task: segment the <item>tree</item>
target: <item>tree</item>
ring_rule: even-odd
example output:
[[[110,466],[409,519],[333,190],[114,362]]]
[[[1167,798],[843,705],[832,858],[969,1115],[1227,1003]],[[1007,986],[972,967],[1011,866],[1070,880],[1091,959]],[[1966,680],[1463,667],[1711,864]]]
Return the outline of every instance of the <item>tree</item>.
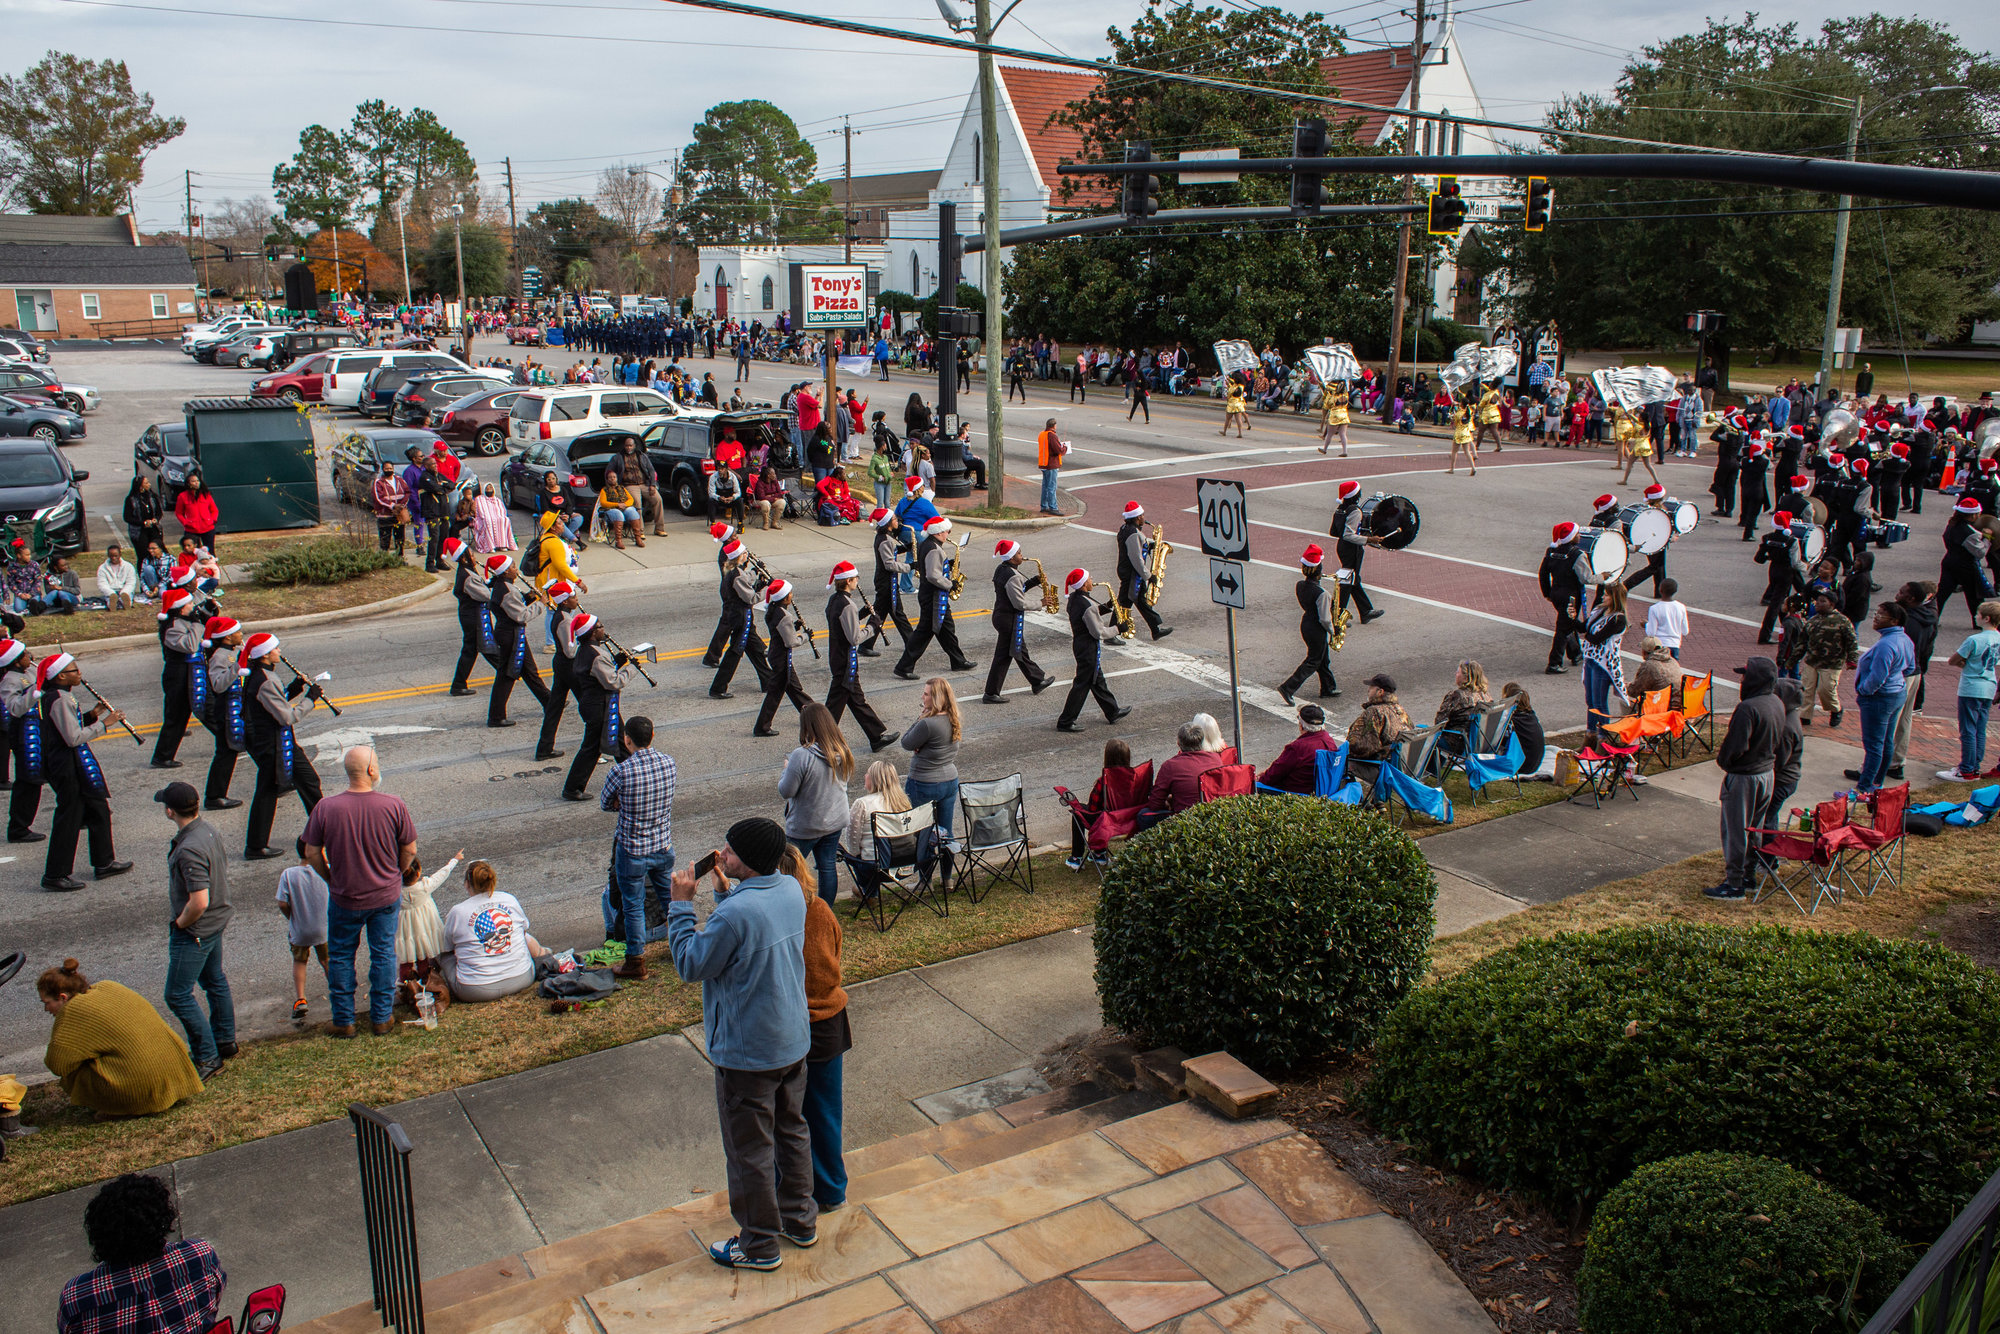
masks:
[[[13,204],[32,213],[112,216],[127,206],[131,191],[141,182],[146,155],[184,132],[185,120],[156,116],[152,96],[135,92],[123,61],[94,61],[51,51],[19,78],[0,76],[0,177]]]
[[[300,132],[298,150],[290,161],[273,169],[273,190],[287,220],[310,222],[320,230],[346,226],[356,217],[363,189],[350,148],[342,135],[315,123]]]
[[[838,239],[841,223],[831,204],[831,185],[814,181],[818,156],[787,114],[768,101],[751,100],[714,105],[693,129],[694,139],[682,153],[678,192],[683,202],[674,221],[681,233],[695,244],[727,244],[757,241]]]
[[[1720,22],[1645,49],[1608,95],[1567,98],[1550,113],[1543,151],[1603,153],[1618,146],[1564,137],[1560,131],[1582,129],[1635,137],[1801,156],[1839,156],[1845,148],[1854,96],[1881,112],[1866,119],[1858,153],[1865,160],[1984,170],[2000,167],[2000,64],[1968,51],[1942,23],[1872,16],[1825,21],[1816,37],[1802,36],[1794,25]],[[1685,313],[1706,307],[1727,312],[1730,344],[1782,352],[1820,345],[1832,249],[1832,197],[1804,192],[1677,181],[1563,180],[1551,226],[1541,234],[1501,228],[1492,235],[1519,319],[1558,320],[1572,346],[1664,346],[1685,344]],[[1855,200],[1840,321],[1890,339],[1954,339],[1997,310],[1992,291],[2000,275],[2000,218],[1984,213],[1928,208],[1874,208],[1874,200]],[[1953,83],[1964,91],[1898,95]]]
[[[614,284],[619,291],[636,290],[644,284],[646,275],[637,253],[639,247],[660,216],[661,195],[653,188],[652,179],[644,170],[620,165],[606,168],[600,174],[595,203],[611,234],[607,239],[615,255],[615,262],[608,267],[616,276]]]
[[[393,203],[407,182],[401,158],[406,118],[400,110],[378,99],[358,105],[349,129],[341,139],[352,160],[355,178],[362,190],[375,196],[374,210],[378,227],[388,218]]]
[[[1367,351],[1386,348],[1396,231],[1388,223],[1329,222],[1245,223],[1219,229],[1210,224],[1044,242],[1017,248],[1007,277],[1009,325],[1025,333],[1046,333],[1066,340],[1107,339],[1123,344],[1183,341],[1198,347],[1229,337],[1296,348],[1332,335]],[[1180,1],[1150,5],[1129,32],[1109,30],[1113,60],[1132,66],[1182,69],[1198,63],[1204,73],[1245,83],[1308,89],[1325,88],[1320,61],[1342,51],[1339,34],[1314,15],[1296,16],[1268,6],[1229,11]],[[1157,83],[1127,76],[1110,78],[1052,118],[1082,134],[1085,158],[1120,159],[1126,141],[1149,141],[1165,152],[1201,145],[1237,145],[1248,154],[1288,155],[1295,103],[1249,93]],[[1247,177],[1237,186],[1179,186],[1165,176],[1160,207],[1283,204],[1289,185],[1283,178]],[[1400,193],[1391,177],[1328,177],[1327,190],[1336,203],[1387,202]],[[1331,127],[1331,154],[1352,155],[1374,151],[1356,141],[1351,120]],[[1096,182],[1066,180],[1058,202],[1084,207]]]
[[[491,228],[481,223],[463,223],[461,228],[465,270],[465,292],[468,297],[504,295],[507,287],[508,277],[507,251],[504,244]],[[458,288],[456,254],[453,229],[447,225],[435,231],[423,256],[422,265],[430,289],[455,300]]]
[[[314,273],[317,290],[354,292],[366,295],[382,289],[402,290],[400,262],[382,253],[365,235],[349,229],[319,231],[306,242],[301,254]]]
[[[449,205],[476,198],[476,165],[466,147],[432,113],[421,108],[406,113],[378,99],[359,104],[348,129],[339,133],[316,124],[301,132],[299,151],[289,163],[274,170],[273,183],[288,219],[310,220],[322,228],[344,225],[361,214],[363,200],[372,197],[373,230],[379,242],[396,222],[395,205],[407,196],[409,214],[425,221],[421,234],[427,237]]]
[[[576,197],[543,202],[529,212],[521,227],[517,245],[523,264],[539,264],[546,272],[559,273],[571,261],[586,260],[595,248],[605,243],[612,236],[611,225],[591,202]]]

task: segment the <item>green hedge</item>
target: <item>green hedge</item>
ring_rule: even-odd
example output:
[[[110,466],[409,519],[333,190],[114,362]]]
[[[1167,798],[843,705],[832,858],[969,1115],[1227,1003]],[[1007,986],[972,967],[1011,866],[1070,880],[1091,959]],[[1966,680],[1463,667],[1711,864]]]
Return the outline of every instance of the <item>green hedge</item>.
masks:
[[[1859,1324],[1890,1295],[1909,1261],[1872,1212],[1805,1173],[1769,1158],[1723,1153],[1698,1153],[1644,1166],[1610,1192],[1595,1214],[1578,1280],[1581,1324],[1586,1334],[1827,1334]]]
[[[340,537],[317,539],[278,551],[258,564],[255,571],[258,582],[268,586],[331,585],[362,577],[376,571],[398,567],[405,562],[397,553]]]
[[[1107,873],[1096,920],[1097,984],[1107,1022],[1145,1040],[1198,1053],[1224,1048],[1258,1068],[1273,1071],[1368,1043],[1385,1014],[1424,976],[1433,928],[1434,878],[1413,839],[1381,818],[1314,798],[1249,795],[1196,806],[1128,842]]]
[[[1811,1172],[1879,1214],[1907,1240],[1933,1239],[1994,1169],[1996,1078],[2000,1078],[2000,980],[1954,952],[1859,934],[1669,925],[1555,936],[1500,951],[1452,979],[1412,994],[1383,1025],[1365,1100],[1380,1127],[1494,1186],[1534,1191],[1559,1204],[1597,1199],[1641,1164],[1708,1149],[1764,1154]]]

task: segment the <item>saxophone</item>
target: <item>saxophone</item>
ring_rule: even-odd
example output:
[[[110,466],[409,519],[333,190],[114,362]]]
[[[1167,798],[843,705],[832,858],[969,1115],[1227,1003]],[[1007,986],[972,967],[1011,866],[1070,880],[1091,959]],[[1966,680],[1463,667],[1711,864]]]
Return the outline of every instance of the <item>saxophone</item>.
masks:
[[[1036,565],[1038,576],[1041,581],[1041,591],[1042,609],[1045,614],[1057,614],[1060,607],[1060,593],[1049,581],[1042,565],[1038,558],[1028,557]]]
[[[1157,524],[1153,527],[1148,556],[1148,563],[1145,583],[1141,593],[1141,599],[1147,607],[1155,606],[1163,588],[1166,559],[1175,548],[1163,538],[1163,526]],[[1130,614],[1128,609],[1125,615],[1128,638]]]
[[[1329,649],[1334,652],[1340,652],[1344,644],[1345,635],[1352,618],[1347,602],[1345,581],[1337,577],[1335,594],[1336,608],[1329,639]],[[1347,573],[1344,569],[1341,574]]]
[[[966,578],[964,570],[962,557],[954,555],[951,559],[951,577],[947,600],[955,602],[960,596],[963,591]]]

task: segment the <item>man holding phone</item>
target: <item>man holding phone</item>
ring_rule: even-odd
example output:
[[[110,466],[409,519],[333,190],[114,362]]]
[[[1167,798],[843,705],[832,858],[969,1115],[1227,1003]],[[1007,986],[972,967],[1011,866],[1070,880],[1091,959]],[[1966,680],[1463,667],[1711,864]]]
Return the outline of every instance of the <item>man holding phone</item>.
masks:
[[[615,977],[641,981],[647,976],[644,955],[647,941],[645,896],[649,886],[656,895],[669,889],[675,861],[670,824],[676,780],[675,760],[652,748],[654,729],[650,718],[635,715],[622,722],[619,744],[623,757],[609,772],[600,795],[600,808],[617,813],[611,874],[617,889],[626,947],[625,959],[612,971]]]
[[[805,896],[797,880],[777,873],[787,843],[782,825],[765,817],[740,820],[725,834],[726,847],[710,854],[697,869],[673,874],[668,917],[669,944],[676,970],[685,981],[701,983],[707,1048],[713,1063],[730,1207],[740,1233],[708,1248],[712,1260],[726,1267],[771,1271],[781,1266],[780,1239],[805,1249],[818,1241],[810,1135],[804,1112],[810,1032],[804,965]],[[705,924],[697,929],[693,901],[703,866],[715,869],[717,901]]]

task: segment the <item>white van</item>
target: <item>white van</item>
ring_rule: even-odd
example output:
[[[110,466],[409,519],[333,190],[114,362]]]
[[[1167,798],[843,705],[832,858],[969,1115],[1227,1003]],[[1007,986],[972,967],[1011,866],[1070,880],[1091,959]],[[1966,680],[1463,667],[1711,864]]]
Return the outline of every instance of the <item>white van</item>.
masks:
[[[378,349],[353,349],[330,352],[322,386],[321,400],[330,406],[352,410],[357,408],[361,388],[368,375],[382,365],[420,367],[451,370],[464,369],[462,362],[444,353],[413,350],[389,351]]]
[[[539,440],[564,440],[589,431],[620,423],[620,419],[671,417],[681,413],[666,396],[646,388],[581,385],[539,388],[520,394],[510,411],[510,440],[518,447]]]

